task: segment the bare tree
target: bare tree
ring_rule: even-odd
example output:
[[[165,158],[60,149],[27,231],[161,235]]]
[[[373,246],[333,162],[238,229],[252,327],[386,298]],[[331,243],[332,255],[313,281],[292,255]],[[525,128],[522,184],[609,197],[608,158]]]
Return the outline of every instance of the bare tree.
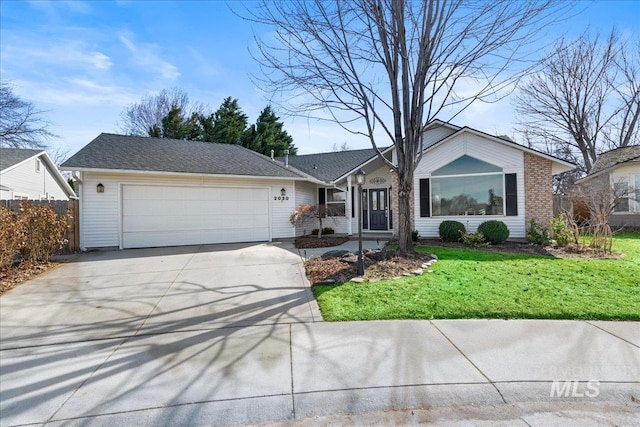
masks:
[[[204,108],[201,104],[191,102],[187,94],[182,90],[178,88],[173,88],[169,90],[164,89],[157,94],[144,96],[138,103],[128,105],[121,114],[120,128],[125,134],[147,136],[151,134],[153,129],[162,129],[162,122],[163,118],[167,117],[173,108],[177,109],[186,117],[190,117],[195,113],[200,114]]]
[[[525,71],[524,59],[533,53],[525,45],[535,41],[534,33],[558,17],[567,4],[548,1],[454,1],[357,0],[346,2],[339,0],[277,1],[263,0],[259,7],[247,12],[252,20],[275,27],[276,31],[258,42],[257,58],[265,73],[260,83],[278,93],[291,93],[291,112],[319,116],[326,112],[347,131],[367,137],[382,160],[397,173],[399,201],[398,217],[399,251],[412,251],[410,199],[412,195],[414,170],[421,158],[423,150],[421,136],[427,123],[438,117],[445,120],[452,119],[477,100],[494,101]],[[383,157],[379,149],[384,139],[394,144],[397,154],[397,164],[393,164]]]
[[[573,42],[562,39],[554,48],[551,54],[542,61],[541,70],[522,83],[515,101],[515,110],[521,115],[520,132],[537,148],[579,164],[582,173],[588,173],[600,152],[617,147],[637,143],[640,108],[639,52],[627,49],[613,30],[604,41],[598,35],[592,38],[585,34]]]
[[[42,112],[36,109],[33,103],[21,99],[15,95],[11,86],[4,82],[0,82],[0,146],[4,147],[23,148],[46,148],[46,141],[56,136],[48,130],[50,124],[41,118]]]
[[[332,152],[349,151],[350,149],[350,148],[346,141],[339,146],[334,142],[332,146]]]

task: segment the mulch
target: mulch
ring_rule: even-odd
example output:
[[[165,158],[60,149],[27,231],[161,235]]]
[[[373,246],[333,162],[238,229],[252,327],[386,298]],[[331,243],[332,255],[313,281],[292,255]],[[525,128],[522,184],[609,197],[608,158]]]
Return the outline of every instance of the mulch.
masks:
[[[0,270],[0,295],[5,293],[25,282],[36,277],[57,265],[57,263],[53,262],[33,264],[28,262],[22,262],[20,264]]]

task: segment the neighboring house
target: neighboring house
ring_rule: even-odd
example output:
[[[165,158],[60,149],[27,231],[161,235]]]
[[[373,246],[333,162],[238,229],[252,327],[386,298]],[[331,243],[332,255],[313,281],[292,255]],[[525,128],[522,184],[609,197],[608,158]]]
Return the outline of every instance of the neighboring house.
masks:
[[[635,145],[617,148],[599,155],[588,175],[576,183],[583,185],[598,180],[607,180],[614,193],[620,198],[609,221],[610,225],[615,227],[630,226],[640,227],[640,145]]]
[[[0,200],[68,200],[76,197],[74,192],[45,151],[36,149],[0,148]]]
[[[271,240],[308,234],[314,226],[292,226],[289,221],[291,213],[302,204],[331,204],[344,214],[323,221],[323,225],[332,227],[338,233],[353,234],[357,232],[357,213],[362,210],[364,232],[393,236],[398,228],[394,226],[398,203],[396,176],[372,149],[292,156],[279,159],[272,159],[239,146],[143,137],[101,134],[62,165],[63,169],[77,172],[80,180],[81,248],[112,247],[125,248]],[[473,232],[482,221],[498,218],[508,225],[512,238],[525,238],[526,225],[531,217],[545,223],[552,215],[552,175],[573,169],[574,165],[499,137],[495,137],[466,127],[458,127],[438,121],[431,124],[424,133],[424,155],[415,172],[412,226],[423,236],[438,237],[438,226],[443,219],[460,220]],[[356,196],[355,172],[362,167],[366,175],[362,204]],[[389,162],[395,162],[393,146],[381,151]]]

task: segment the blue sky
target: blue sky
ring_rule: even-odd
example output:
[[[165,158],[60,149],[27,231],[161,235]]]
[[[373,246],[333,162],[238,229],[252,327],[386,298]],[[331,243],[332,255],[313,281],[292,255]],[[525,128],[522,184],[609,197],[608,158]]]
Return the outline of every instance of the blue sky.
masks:
[[[51,142],[53,149],[60,147],[69,149],[71,155],[102,132],[118,132],[121,111],[128,105],[165,88],[179,87],[187,92],[192,100],[202,102],[215,110],[227,95],[237,99],[252,123],[267,103],[266,95],[251,82],[250,74],[259,72],[249,52],[253,46],[253,25],[236,16],[224,1],[40,1],[24,2],[1,0],[0,5],[0,78],[13,84],[17,95],[47,112],[42,116],[52,124],[51,130],[61,137]],[[579,2],[576,8],[577,15],[558,28],[550,29],[545,37],[551,45],[562,33],[574,37],[589,28],[606,32],[614,25],[626,36],[637,37],[640,30],[640,1],[613,1]],[[301,118],[285,118],[285,125],[301,154],[331,150],[334,143],[339,146],[345,142],[352,148],[368,148],[368,140],[355,138],[337,126]],[[498,104],[475,104],[453,122],[460,125],[468,125],[490,133],[511,134],[515,123],[509,98]],[[269,29],[256,28],[257,35]]]

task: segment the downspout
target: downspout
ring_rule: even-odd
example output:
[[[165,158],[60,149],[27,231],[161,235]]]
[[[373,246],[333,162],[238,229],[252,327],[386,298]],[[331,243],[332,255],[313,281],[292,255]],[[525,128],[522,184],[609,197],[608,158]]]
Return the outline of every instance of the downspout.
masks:
[[[84,220],[83,207],[83,182],[82,177],[78,171],[72,171],[72,177],[76,180],[78,189],[77,190],[77,195],[79,199],[79,232],[80,236],[79,241],[79,247],[82,252],[86,251],[83,240],[84,240],[83,235],[84,226],[83,225]]]

